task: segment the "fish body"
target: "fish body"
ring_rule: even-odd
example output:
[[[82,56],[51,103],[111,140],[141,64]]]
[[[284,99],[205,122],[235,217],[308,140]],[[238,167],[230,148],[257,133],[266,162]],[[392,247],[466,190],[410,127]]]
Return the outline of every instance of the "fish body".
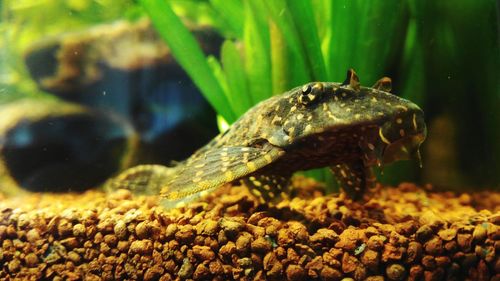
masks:
[[[417,156],[419,147],[426,137],[426,128],[422,110],[415,104],[390,93],[390,79],[382,78],[372,87],[361,87],[354,71],[350,70],[344,83],[322,82],[312,82],[260,102],[243,115],[226,131],[219,135],[178,166],[171,168],[155,165],[145,165],[131,168],[111,181],[114,185],[124,187],[137,186],[152,190],[159,189],[165,206],[172,207],[179,202],[188,202],[199,197],[203,192],[212,190],[226,183],[242,181],[263,201],[273,201],[286,194],[290,177],[294,172],[329,166],[345,192],[353,198],[359,198],[374,181],[370,167]]]

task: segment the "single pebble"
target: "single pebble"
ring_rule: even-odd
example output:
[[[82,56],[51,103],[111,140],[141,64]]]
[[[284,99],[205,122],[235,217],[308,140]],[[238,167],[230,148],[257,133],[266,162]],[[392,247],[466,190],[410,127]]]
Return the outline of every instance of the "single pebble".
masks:
[[[33,243],[39,240],[40,239],[40,235],[38,230],[36,229],[32,229],[28,231],[26,235],[27,241]]]
[[[129,251],[134,254],[151,254],[153,249],[153,245],[151,241],[149,240],[135,240],[130,246],[130,247]]]
[[[138,238],[140,239],[144,239],[149,237],[151,228],[148,223],[149,222],[144,221],[139,223],[138,223],[135,229],[135,232]]]
[[[386,268],[386,272],[387,276],[390,280],[404,280],[404,279],[406,276],[406,271],[405,267],[399,264],[391,264]]]
[[[201,261],[210,261],[214,259],[215,259],[215,254],[211,249],[210,247],[206,246],[195,245],[194,247],[193,245],[193,253],[196,258]]]
[[[295,281],[305,280],[306,276],[306,270],[301,267],[297,265],[292,265],[289,265],[286,270],[286,275],[288,280]]]
[[[438,236],[443,240],[446,241],[450,241],[454,239],[456,237],[457,231],[456,229],[448,228],[449,229],[444,229],[438,232]]]
[[[117,238],[121,240],[125,240],[127,236],[127,227],[124,221],[120,220],[116,222],[113,229],[115,234]]]
[[[179,277],[186,279],[190,278],[194,271],[194,267],[191,263],[188,258],[184,258],[183,261],[182,265],[179,270],[178,273]]]
[[[26,255],[25,258],[26,265],[29,267],[36,267],[38,264],[39,260],[36,254],[32,253],[30,253]]]
[[[199,222],[196,226],[196,231],[198,235],[214,235],[218,230],[218,225],[217,221],[209,219],[205,220],[203,220]]]
[[[481,224],[477,225],[476,226],[472,235],[474,241],[477,243],[481,242],[485,240],[487,236],[487,231],[486,227]]]
[[[244,224],[240,221],[235,219],[223,218],[222,218],[220,222],[220,226],[224,231],[227,237],[235,237],[239,232],[243,230],[244,226]]]
[[[14,273],[18,272],[21,268],[21,262],[17,259],[13,259],[13,260],[9,262],[7,267],[9,271],[9,272]]]
[[[72,230],[75,237],[84,237],[86,234],[86,229],[84,225],[79,223],[74,225]]]
[[[422,243],[426,241],[433,236],[433,232],[430,226],[428,225],[422,225],[416,232],[416,239],[420,242]]]

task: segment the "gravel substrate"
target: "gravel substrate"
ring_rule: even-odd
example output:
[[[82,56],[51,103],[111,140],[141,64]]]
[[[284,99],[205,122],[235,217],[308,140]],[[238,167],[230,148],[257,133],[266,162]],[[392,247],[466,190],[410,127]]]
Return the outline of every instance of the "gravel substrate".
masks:
[[[187,207],[166,212],[158,204],[157,197],[134,196],[124,189],[108,195],[97,191],[90,191],[83,194],[43,195],[36,194],[21,198],[0,198],[0,280],[178,280],[183,279],[206,280],[432,280],[500,280],[500,260],[496,254],[500,249],[500,192],[486,192],[467,194],[439,193],[410,184],[402,184],[396,188],[380,188],[369,202],[362,204],[345,199],[343,195],[324,196],[311,180],[297,178],[294,182],[300,194],[291,201],[286,200],[273,207],[258,204],[244,187],[225,187],[202,201],[191,204]]]

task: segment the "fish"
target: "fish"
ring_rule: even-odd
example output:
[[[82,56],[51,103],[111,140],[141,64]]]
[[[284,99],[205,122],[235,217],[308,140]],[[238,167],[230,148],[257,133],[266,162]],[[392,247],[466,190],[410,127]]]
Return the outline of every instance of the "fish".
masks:
[[[161,203],[165,208],[173,208],[196,200],[225,184],[242,182],[262,202],[276,202],[290,194],[290,179],[294,172],[324,167],[329,167],[346,195],[358,201],[376,182],[372,168],[401,160],[416,159],[420,161],[419,149],[426,137],[427,132],[423,111],[414,103],[391,93],[391,78],[383,77],[371,87],[362,87],[355,71],[349,68],[345,81],[341,83],[329,82],[311,82],[260,102],[250,109],[225,131],[221,133],[187,159],[173,167],[157,165],[141,165],[130,168],[111,180],[108,184],[115,188],[125,188],[146,193],[160,193]]]

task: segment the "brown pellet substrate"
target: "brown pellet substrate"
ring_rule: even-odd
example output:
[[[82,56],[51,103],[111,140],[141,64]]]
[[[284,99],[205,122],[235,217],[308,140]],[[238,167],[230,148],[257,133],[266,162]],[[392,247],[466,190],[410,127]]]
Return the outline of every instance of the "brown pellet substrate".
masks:
[[[199,202],[192,203],[184,208],[167,211],[158,206],[158,197],[133,196],[129,191],[121,190],[108,194],[97,191],[90,191],[83,194],[36,194],[20,198],[4,198],[0,200],[0,280],[179,280],[187,279],[202,280],[429,280],[500,280],[500,260],[496,254],[500,249],[500,192],[484,192],[467,194],[439,193],[407,183],[401,184],[396,188],[379,188],[368,202],[360,203],[349,201],[342,195],[324,195],[314,182],[299,177],[293,181],[300,195],[291,200],[285,200],[272,207],[258,203],[244,187],[225,187]]]

